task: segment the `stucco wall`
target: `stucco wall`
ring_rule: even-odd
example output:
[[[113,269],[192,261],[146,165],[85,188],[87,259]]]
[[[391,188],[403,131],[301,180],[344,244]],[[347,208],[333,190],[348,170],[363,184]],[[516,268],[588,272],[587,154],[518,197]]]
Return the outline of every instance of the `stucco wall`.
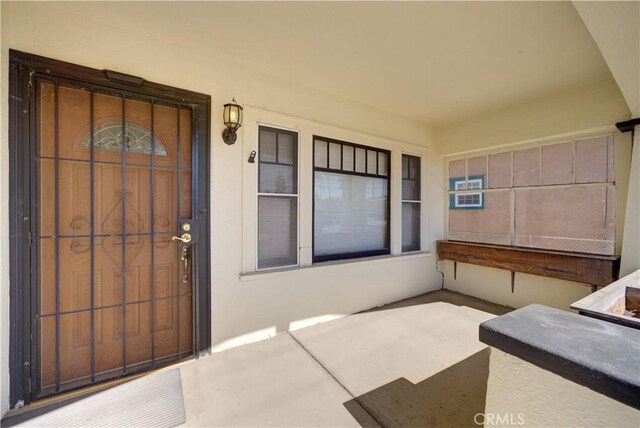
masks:
[[[579,88],[572,88],[562,93],[542,98],[508,109],[490,113],[481,117],[442,128],[438,152],[445,156],[445,163],[450,159],[531,147],[610,133],[614,136],[614,160],[616,183],[616,254],[620,254],[624,235],[627,194],[629,187],[629,174],[631,162],[631,139],[629,133],[621,134],[615,130],[615,123],[629,118],[630,113],[620,92],[614,81],[610,79]],[[516,273],[514,290],[512,294],[510,272],[491,268],[458,263],[457,279],[453,280],[453,262],[444,262],[446,288],[513,307],[521,307],[531,303],[539,303],[562,309],[569,309],[569,304],[591,293],[591,287],[579,283]]]
[[[560,93],[546,96],[521,104],[448,126],[442,129],[438,147],[441,154],[446,155],[522,142],[606,126],[610,126],[619,121],[629,119],[630,112],[620,91],[613,79],[607,79],[585,86],[568,88]]]
[[[621,276],[626,275],[640,268],[640,126],[636,126],[633,147],[633,151],[629,183],[629,187],[624,228],[625,232],[622,244],[622,255],[620,272]]]
[[[598,47],[610,70],[622,92],[634,117],[640,116],[640,3],[632,1],[628,2],[620,1],[614,3],[599,1],[572,1],[574,6]]]
[[[497,349],[492,348],[491,352],[486,404],[484,416],[485,426],[574,427],[580,426],[599,427],[637,427],[640,422],[640,411],[605,396]],[[482,422],[482,417],[477,419]]]
[[[250,146],[255,144],[241,134],[235,146],[226,146],[221,139],[223,105],[234,97],[241,103],[267,113],[279,112],[278,118],[294,123],[305,123],[299,129],[321,129],[327,137],[357,138],[362,145],[370,141],[394,151],[394,163],[403,151],[422,152],[426,184],[428,175],[431,202],[425,206],[423,243],[425,251],[431,251],[433,241],[442,237],[442,173],[440,159],[433,154],[437,132],[424,124],[270,76],[209,51],[205,40],[199,45],[184,43],[179,33],[153,28],[155,10],[151,8],[132,27],[113,19],[122,13],[119,6],[105,14],[79,15],[70,7],[52,3],[14,3],[2,2],[2,104],[0,148],[0,199],[5,201],[0,210],[0,302],[2,351],[0,360],[2,413],[6,412],[8,401],[8,211],[7,55],[10,48],[100,69],[106,68],[144,77],[149,80],[212,95],[212,271],[213,311],[212,327],[215,350],[268,337],[276,333],[337,317],[440,287],[440,275],[436,272],[434,255],[429,253],[365,262],[339,264],[243,277],[243,253],[255,249],[242,247],[246,228],[255,228],[255,223],[243,224],[243,199],[255,197],[244,193],[244,170]],[[398,240],[400,203],[396,199],[392,215],[394,240]],[[299,194],[306,211],[310,212],[310,189],[307,185]],[[300,144],[311,145],[311,141],[301,140]]]

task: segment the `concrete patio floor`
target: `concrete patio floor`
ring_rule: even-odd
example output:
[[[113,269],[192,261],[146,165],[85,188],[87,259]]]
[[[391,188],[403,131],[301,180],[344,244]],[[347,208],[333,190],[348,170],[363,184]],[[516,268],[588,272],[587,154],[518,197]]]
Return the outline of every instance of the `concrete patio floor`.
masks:
[[[315,427],[474,426],[473,417],[484,409],[489,362],[489,349],[478,341],[478,326],[482,322],[509,311],[507,308],[467,296],[443,290],[434,292],[329,322],[276,336],[270,339],[232,349],[179,365],[186,415],[184,426],[230,426]]]

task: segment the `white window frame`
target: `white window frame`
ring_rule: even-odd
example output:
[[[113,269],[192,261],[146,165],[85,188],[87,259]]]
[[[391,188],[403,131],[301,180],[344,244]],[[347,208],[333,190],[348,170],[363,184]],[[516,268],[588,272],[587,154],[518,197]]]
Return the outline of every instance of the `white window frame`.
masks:
[[[256,237],[255,248],[255,272],[292,268],[300,266],[300,171],[300,140],[301,136],[298,130],[270,124],[261,123],[257,123],[256,132],[256,150],[255,163],[257,167],[255,187],[256,191],[255,204],[255,231]],[[296,262],[293,264],[261,268],[258,266],[259,262],[259,247],[258,243],[259,229],[259,196],[296,198]],[[268,193],[260,192],[260,176],[259,172],[260,154],[260,146],[259,142],[260,134],[260,128],[267,128],[285,131],[296,134],[296,179],[296,184],[297,194]]]
[[[389,149],[366,144],[357,143],[350,141],[340,140],[322,135],[313,135],[312,144],[313,155],[312,170],[315,178],[316,172],[320,172],[336,174],[347,176],[364,176],[376,179],[387,179],[387,184],[386,207],[387,219],[386,236],[388,249],[378,250],[374,250],[367,252],[339,253],[328,255],[315,255],[315,241],[312,245],[312,259],[314,264],[347,260],[355,260],[368,257],[377,256],[384,256],[393,254],[392,244],[393,224],[391,219],[392,205],[392,186],[393,180],[390,172],[393,159],[393,152]],[[317,142],[326,142],[328,151],[331,143],[340,145],[342,151],[344,146],[353,147],[353,165],[352,170],[347,170],[340,166],[340,168],[334,168],[330,167],[330,163],[329,152],[327,152],[327,165],[324,167],[317,166],[315,156],[315,148]],[[365,151],[365,172],[356,172],[356,150],[360,149]],[[370,151],[375,152],[376,166],[376,173],[369,172],[369,165],[368,160]],[[381,152],[386,155],[386,173],[379,173],[379,161]],[[316,206],[314,202],[312,209],[313,210],[312,219],[312,230],[316,229],[315,228],[316,213],[315,212]],[[314,178],[312,191],[315,199],[315,188],[316,182]],[[315,240],[315,233],[313,237]]]
[[[479,208],[483,207],[483,192],[477,193],[469,193],[455,194],[454,203],[455,208]],[[477,178],[468,180],[462,179],[455,182],[455,191],[472,190],[478,190],[483,188],[482,178]],[[469,196],[474,196],[478,194],[478,203],[467,203],[462,201],[462,198]],[[468,185],[472,184],[472,186]]]
[[[400,236],[400,242],[401,240],[400,250],[402,254],[409,254],[422,252],[423,244],[422,240],[423,232],[423,215],[424,217],[422,201],[423,203],[423,192],[424,188],[423,181],[423,160],[421,155],[402,152],[400,157],[409,156],[417,158],[420,168],[420,176],[418,181],[420,186],[419,199],[417,200],[406,200],[402,198],[402,186],[401,189],[401,198],[400,215],[402,219],[402,208],[405,202],[406,203],[418,204],[420,208],[419,227],[420,225],[419,248],[415,250],[405,251],[402,250],[402,236],[404,229],[404,225],[401,221]],[[401,163],[400,177],[401,185],[404,179],[402,175],[402,161]]]
[[[391,254],[382,257],[374,263],[384,263],[385,258],[398,256],[427,257],[432,253],[432,238],[441,237],[438,228],[428,222],[433,208],[424,203],[421,218],[421,252],[416,254],[404,254],[401,250],[401,152],[421,158],[422,185],[421,194],[422,202],[434,196],[427,184],[434,171],[440,171],[440,158],[433,154],[430,147],[403,142],[285,114],[274,112],[245,104],[243,127],[239,129],[238,141],[232,150],[221,151],[218,162],[223,162],[231,168],[241,165],[242,181],[229,184],[241,188],[240,200],[231,202],[242,204],[242,217],[237,219],[242,236],[239,276],[242,281],[253,281],[297,275],[301,269],[337,269],[353,263],[373,263],[375,258],[354,259],[313,263],[313,179],[314,175],[313,160],[313,136],[318,135],[337,140],[359,143],[391,152],[389,177],[391,181],[390,202],[390,236]],[[252,150],[257,150],[259,125],[298,133],[298,262],[297,266],[257,269],[258,219],[257,195],[259,178],[257,165],[247,161]],[[235,263],[230,254],[225,254],[223,263]]]

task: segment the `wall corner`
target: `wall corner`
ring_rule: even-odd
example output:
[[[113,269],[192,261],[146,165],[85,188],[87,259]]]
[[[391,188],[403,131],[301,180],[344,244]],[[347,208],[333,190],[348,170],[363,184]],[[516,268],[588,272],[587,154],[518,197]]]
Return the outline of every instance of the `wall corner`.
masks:
[[[634,133],[631,166],[625,216],[623,240],[622,245],[621,258],[620,277],[624,276],[640,268],[640,125],[636,125]]]

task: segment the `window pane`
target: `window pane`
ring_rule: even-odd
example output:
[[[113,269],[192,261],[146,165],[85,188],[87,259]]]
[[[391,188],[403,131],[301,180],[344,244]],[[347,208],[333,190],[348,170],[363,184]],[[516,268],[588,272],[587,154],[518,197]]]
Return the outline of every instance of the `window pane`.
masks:
[[[599,254],[614,254],[615,220],[615,188],[603,186],[601,187],[578,187],[554,189],[524,189],[516,191],[516,245],[520,246]]]
[[[478,178],[482,178],[486,177],[487,171],[487,156],[477,157],[468,159],[467,164],[467,175],[469,179]]]
[[[297,197],[282,197],[260,196],[258,202],[258,268],[266,268],[293,265],[297,264]]]
[[[557,144],[542,147],[542,185],[569,184],[573,183],[573,142]]]
[[[402,183],[402,200],[420,200],[420,186],[418,181],[414,180],[408,180],[404,179]]]
[[[274,132],[261,129],[259,137],[259,143],[260,161],[276,162],[276,142],[277,134]]]
[[[344,145],[342,146],[343,152],[343,170],[346,171],[353,171],[354,169],[354,148],[351,146]]]
[[[510,190],[493,192],[451,194],[449,202],[449,239],[454,240],[510,245],[511,241],[510,234],[510,209],[511,203]],[[461,205],[477,205],[474,207],[456,207],[456,204]]]
[[[403,179],[402,184],[402,200],[420,200],[420,158],[408,155],[403,155],[402,162],[403,169],[402,174]]]
[[[467,184],[466,189],[469,190],[478,190],[483,188],[483,179],[481,178],[471,178],[467,180]]]
[[[294,136],[290,134],[282,133],[278,133],[278,163],[289,164],[294,164],[296,159],[295,151]]]
[[[367,173],[372,174],[377,174],[377,152],[371,150],[367,150]]]
[[[503,152],[501,153],[493,154],[489,156],[489,182],[488,184],[490,188],[502,188],[511,187],[512,181],[511,160],[512,152]]]
[[[366,173],[366,152],[365,150],[360,148],[356,148],[355,150],[356,156],[356,172]]]
[[[464,181],[466,174],[466,162],[465,158],[460,160],[457,160],[449,162],[449,173],[450,183],[449,190],[456,190],[455,183],[461,180]]]
[[[378,152],[378,156],[379,174],[382,175],[387,175],[387,154],[382,152]]]
[[[611,182],[614,180],[613,167],[613,140],[611,136],[601,137],[578,141],[576,143],[576,183]]]
[[[403,155],[402,158],[402,179],[409,178],[409,157],[405,155]]]
[[[331,143],[329,145],[329,168],[334,169],[341,169],[341,144]]]
[[[328,167],[327,150],[327,143],[324,141],[316,140],[314,144],[314,149],[315,167],[326,168]]]
[[[258,268],[266,268],[280,266],[288,266],[297,264],[297,196],[274,196],[258,195],[258,236],[257,240],[258,252]],[[297,135],[289,132],[265,129],[260,128],[260,143],[261,153],[259,165],[259,181],[258,192],[263,193],[297,195]],[[326,161],[326,142],[325,147],[325,163]]]
[[[536,186],[540,184],[540,148],[536,146],[536,148],[514,151],[513,156],[514,187],[525,186]]]
[[[294,170],[294,165],[260,164],[259,169],[260,180],[259,185],[259,193],[276,193],[293,194],[297,193]]]
[[[420,250],[420,203],[403,202],[402,207],[402,252],[416,251]]]
[[[388,227],[387,209],[388,205],[387,179],[338,174],[334,173],[315,172],[315,178],[314,245],[314,256],[340,255],[384,250],[388,249],[387,235]]]
[[[418,180],[419,182],[420,176],[420,158],[413,156],[407,156],[409,159],[409,169],[407,178],[414,180]]]

